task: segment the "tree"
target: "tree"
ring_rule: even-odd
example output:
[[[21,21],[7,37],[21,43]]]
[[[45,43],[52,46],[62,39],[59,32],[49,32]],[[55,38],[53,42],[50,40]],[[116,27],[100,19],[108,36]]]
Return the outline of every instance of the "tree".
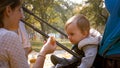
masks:
[[[108,15],[109,15],[105,8],[103,7],[104,3],[103,0],[89,0],[87,1],[86,2],[87,5],[84,7],[83,8],[80,12],[81,13],[87,16],[90,21],[91,25],[92,26],[96,28],[101,31],[104,29],[100,29],[101,27],[105,25],[105,23],[107,20]]]
[[[47,22],[48,22],[49,17],[48,16],[46,12],[50,5],[52,5],[53,1],[54,0],[48,0],[50,1],[46,0],[25,0],[24,3],[25,3],[25,7],[32,11],[33,13],[39,17]],[[35,23],[39,23],[40,25],[40,29],[44,32],[48,31],[45,29],[47,29],[44,23],[43,23],[39,21],[37,21],[39,20],[33,17],[34,16],[27,15],[28,18],[26,20],[35,24]]]
[[[49,23],[50,24],[55,25],[53,26],[59,27],[60,30],[64,31],[64,28],[63,27],[68,18],[72,16],[73,14],[74,16],[73,10],[74,6],[72,5],[75,5],[71,2],[62,0],[53,0],[47,1],[49,0],[45,1],[47,0],[25,0],[24,3],[25,3],[25,7],[26,7],[30,10],[34,12],[34,14],[41,18],[45,21]],[[54,31],[55,30],[50,30],[49,27],[45,26],[45,24],[44,24],[41,22],[40,21],[40,26],[38,26],[42,29],[41,30],[47,33],[52,32],[50,31]],[[34,20],[34,17],[27,14],[26,15],[27,19],[25,20],[29,21],[27,22],[38,23],[38,20],[37,22],[35,18]]]

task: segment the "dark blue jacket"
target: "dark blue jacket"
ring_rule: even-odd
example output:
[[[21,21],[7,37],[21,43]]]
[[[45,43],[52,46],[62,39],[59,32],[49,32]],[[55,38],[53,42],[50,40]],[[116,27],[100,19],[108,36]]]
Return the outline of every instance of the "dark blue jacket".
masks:
[[[103,56],[104,53],[106,48],[107,48],[111,45],[109,44],[112,44],[112,48],[111,46],[110,49],[106,52],[105,56],[116,54],[120,54],[120,40],[114,43],[114,41],[118,38],[120,38],[120,0],[105,0],[105,4],[107,9],[110,14],[110,16],[108,18],[105,28],[104,35],[103,33],[103,38],[100,45],[101,45],[99,49],[99,54]]]

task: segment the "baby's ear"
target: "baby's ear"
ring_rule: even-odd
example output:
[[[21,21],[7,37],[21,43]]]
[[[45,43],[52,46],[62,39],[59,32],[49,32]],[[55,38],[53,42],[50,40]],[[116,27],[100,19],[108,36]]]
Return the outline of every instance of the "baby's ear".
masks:
[[[89,33],[88,31],[84,31],[83,34],[84,37],[86,37],[90,34]]]

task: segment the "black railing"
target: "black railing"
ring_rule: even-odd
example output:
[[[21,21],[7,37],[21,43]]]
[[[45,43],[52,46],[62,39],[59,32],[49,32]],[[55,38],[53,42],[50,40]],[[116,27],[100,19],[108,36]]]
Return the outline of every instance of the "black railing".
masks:
[[[56,44],[61,47],[61,48],[65,50],[69,53],[76,57],[77,58],[79,59],[83,56],[80,56],[72,51],[72,50],[69,49],[63,45],[56,41]],[[50,37],[42,31],[30,24],[23,20],[21,20],[22,22],[26,24],[26,25],[30,27],[34,30],[42,35],[47,38]]]
[[[63,32],[59,30],[45,21],[36,15],[28,9],[24,7],[22,7],[24,11],[28,13],[36,18],[41,22],[44,23],[58,32],[63,35],[67,38],[67,35]]]

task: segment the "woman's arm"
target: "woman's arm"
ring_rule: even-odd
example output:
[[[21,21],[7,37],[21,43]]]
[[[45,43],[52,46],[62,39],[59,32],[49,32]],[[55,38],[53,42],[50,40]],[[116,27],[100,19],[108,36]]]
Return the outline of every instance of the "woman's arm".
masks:
[[[35,68],[43,68],[46,55],[50,53],[53,53],[56,48],[56,43],[54,39],[52,38],[54,37],[50,37],[50,39],[49,37],[46,43],[46,45],[45,43],[40,51],[34,66],[32,67]]]

